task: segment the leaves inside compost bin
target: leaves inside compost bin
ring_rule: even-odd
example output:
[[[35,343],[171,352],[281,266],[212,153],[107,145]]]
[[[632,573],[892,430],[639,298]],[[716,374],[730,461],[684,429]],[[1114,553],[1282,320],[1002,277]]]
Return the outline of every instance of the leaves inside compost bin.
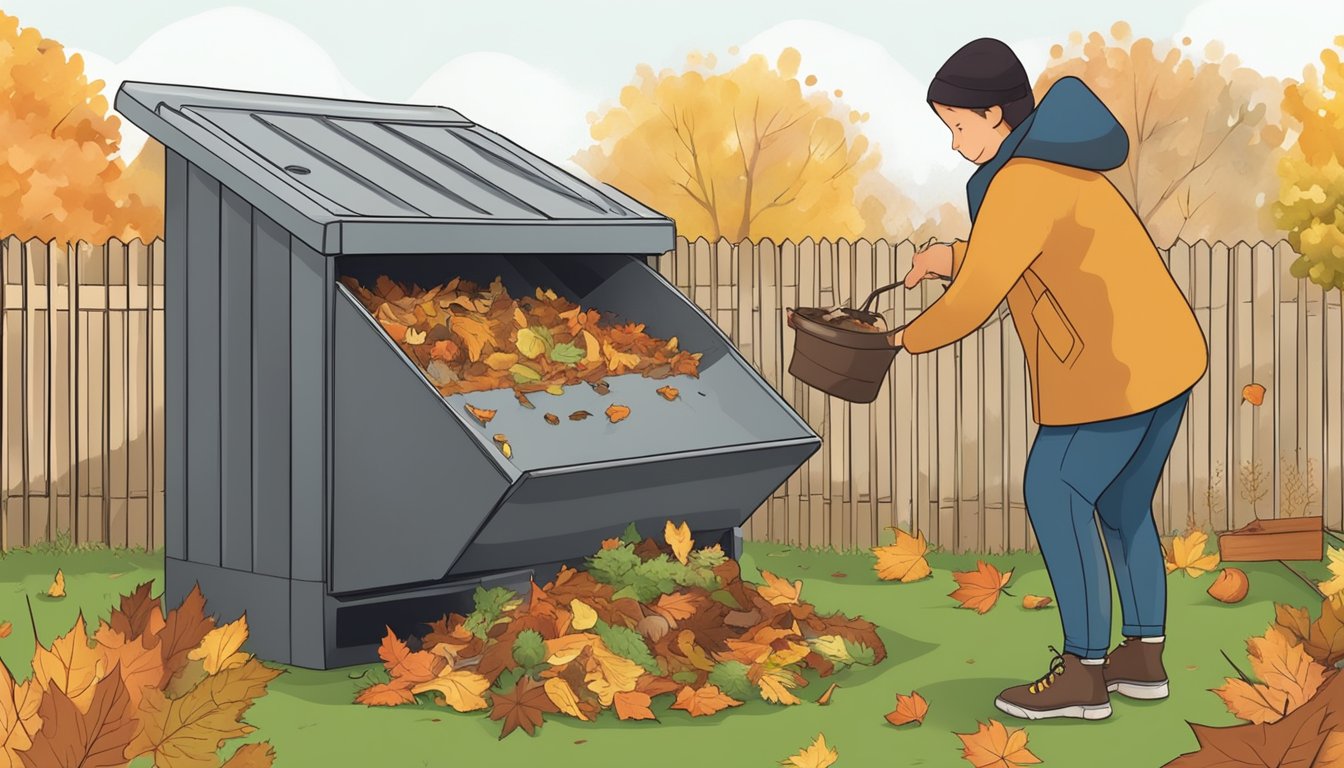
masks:
[[[469,414],[476,418],[482,426],[486,425],[489,421],[493,419],[496,413],[496,410],[484,409],[478,408],[467,403],[465,407]]]
[[[397,283],[384,275],[378,278],[372,291],[348,275],[341,279],[444,396],[509,387],[521,394],[542,390],[561,395],[563,386],[586,382],[602,395],[608,391],[603,376],[632,372],[659,379],[675,375],[698,376],[701,354],[680,350],[675,337],[665,340],[649,336],[642,323],[618,322],[595,309],[584,309],[548,289],[537,288],[533,296],[511,297],[498,276],[486,287],[456,278],[445,284],[426,289]],[[439,362],[431,372],[430,361]]]
[[[559,425],[559,418],[556,414],[550,413],[546,413],[544,416],[544,420],[549,424],[554,425]]]
[[[669,386],[665,386],[656,390],[656,392],[669,401],[675,400],[679,395],[679,391],[677,388]]]
[[[606,409],[606,414],[610,422],[614,424],[627,418],[631,414],[631,409],[627,406],[623,405],[613,404]]]

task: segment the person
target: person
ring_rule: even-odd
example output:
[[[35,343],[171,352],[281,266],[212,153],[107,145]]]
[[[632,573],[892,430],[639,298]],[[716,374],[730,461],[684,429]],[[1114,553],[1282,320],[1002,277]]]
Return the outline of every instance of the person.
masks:
[[[951,132],[952,148],[979,167],[966,185],[972,228],[968,240],[931,246],[916,254],[904,284],[910,289],[929,277],[952,277],[946,291],[912,322],[889,333],[891,344],[919,355],[947,346],[977,330],[1005,298],[1029,368],[1033,419],[1040,425],[1028,457],[1024,481],[1026,507],[1059,605],[1064,640],[1043,677],[1000,692],[994,705],[1014,717],[1104,719],[1111,714],[1109,692],[1140,699],[1166,698],[1169,684],[1162,664],[1166,610],[1165,567],[1150,504],[1193,388],[1206,370],[1208,353],[1203,331],[1138,216],[1102,172],[1119,167],[1129,154],[1127,134],[1105,105],[1076,77],[1058,79],[1036,105],[1022,64],[1004,42],[984,37],[965,45],[948,59],[928,87],[928,103]],[[1102,539],[1109,554],[1121,605],[1124,641],[1111,652],[1111,585]]]

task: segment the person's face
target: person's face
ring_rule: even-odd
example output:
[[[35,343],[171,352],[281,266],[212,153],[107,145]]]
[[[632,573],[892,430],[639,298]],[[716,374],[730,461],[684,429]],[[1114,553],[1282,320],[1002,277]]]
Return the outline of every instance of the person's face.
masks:
[[[1002,109],[997,106],[988,108],[983,116],[971,109],[946,106],[934,103],[935,111],[951,132],[953,149],[975,164],[983,164],[995,156],[1004,138],[1010,131],[1002,118]]]

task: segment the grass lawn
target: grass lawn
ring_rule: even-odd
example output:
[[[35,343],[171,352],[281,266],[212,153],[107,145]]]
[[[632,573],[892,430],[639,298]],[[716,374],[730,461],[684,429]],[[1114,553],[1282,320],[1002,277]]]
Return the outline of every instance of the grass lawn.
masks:
[[[954,731],[973,732],[978,720],[998,719],[1011,727],[1027,726],[1031,751],[1053,766],[1158,766],[1196,746],[1186,721],[1225,725],[1236,723],[1210,689],[1234,673],[1219,653],[1221,649],[1246,670],[1244,638],[1265,631],[1276,601],[1320,609],[1314,592],[1278,564],[1239,564],[1252,580],[1248,598],[1234,607],[1218,603],[1204,594],[1214,576],[1170,575],[1166,664],[1172,683],[1171,698],[1161,703],[1140,703],[1114,696],[1114,714],[1107,721],[1018,721],[995,710],[991,701],[1002,688],[1043,674],[1049,659],[1048,644],[1063,645],[1054,606],[1034,612],[1020,607],[1023,594],[1054,595],[1039,555],[1020,553],[985,558],[999,567],[1016,569],[1007,596],[985,616],[957,608],[948,595],[956,586],[949,571],[974,568],[976,556],[931,553],[934,576],[914,585],[878,582],[867,553],[840,554],[749,542],[741,565],[744,578],[756,581],[758,568],[805,581],[802,596],[824,613],[836,611],[865,617],[877,624],[890,657],[876,668],[857,667],[797,691],[805,703],[788,708],[755,701],[706,719],[667,709],[672,697],[659,697],[652,708],[661,722],[620,722],[609,711],[592,724],[557,716],[531,737],[520,731],[499,742],[500,725],[482,713],[462,714],[425,704],[374,710],[350,703],[368,666],[320,672],[291,667],[247,715],[258,730],[251,739],[272,741],[279,766],[337,765],[398,766],[486,765],[509,766],[703,766],[772,765],[805,746],[821,731],[840,754],[838,766],[964,766]],[[161,553],[48,547],[9,553],[0,562],[0,620],[13,621],[13,634],[0,641],[0,654],[20,681],[29,675],[33,644],[24,597],[30,595],[42,642],[68,630],[81,610],[92,628],[121,594],[162,575]],[[892,728],[882,717],[894,707],[895,693],[918,690],[931,705],[924,724]],[[68,598],[55,601],[43,595],[58,567],[65,572]],[[840,685],[828,707],[812,703],[832,680]],[[1323,565],[1298,566],[1311,577],[1323,575]]]

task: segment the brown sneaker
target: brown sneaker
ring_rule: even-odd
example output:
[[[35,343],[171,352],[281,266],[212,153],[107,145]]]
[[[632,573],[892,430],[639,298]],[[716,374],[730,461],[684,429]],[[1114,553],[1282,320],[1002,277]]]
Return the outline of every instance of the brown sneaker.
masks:
[[[1140,638],[1127,638],[1108,655],[1103,671],[1108,690],[1133,699],[1150,700],[1164,699],[1169,695],[1168,679],[1161,660],[1164,643],[1143,642]]]
[[[1066,717],[1094,720],[1110,717],[1111,709],[1107,688],[1101,665],[1084,665],[1079,657],[1072,654],[1061,654],[1051,645],[1054,656],[1048,673],[1032,683],[1005,689],[994,702],[997,708],[1012,716],[1025,719],[1039,719]]]

